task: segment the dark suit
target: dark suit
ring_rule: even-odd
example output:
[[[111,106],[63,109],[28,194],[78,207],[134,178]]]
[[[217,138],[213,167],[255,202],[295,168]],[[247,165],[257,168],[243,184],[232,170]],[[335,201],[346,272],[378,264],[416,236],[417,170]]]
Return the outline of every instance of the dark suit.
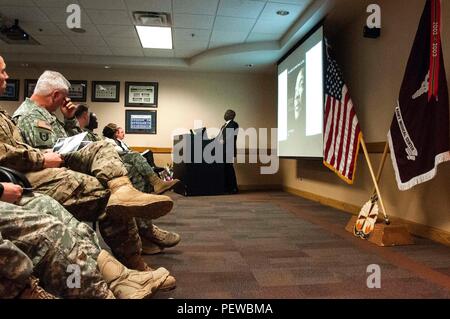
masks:
[[[237,193],[238,191],[236,177],[233,165],[234,159],[237,153],[237,131],[239,127],[238,123],[232,120],[228,124],[226,123],[222,126],[221,133],[221,138],[223,141],[223,148],[225,168],[225,191],[228,193]]]

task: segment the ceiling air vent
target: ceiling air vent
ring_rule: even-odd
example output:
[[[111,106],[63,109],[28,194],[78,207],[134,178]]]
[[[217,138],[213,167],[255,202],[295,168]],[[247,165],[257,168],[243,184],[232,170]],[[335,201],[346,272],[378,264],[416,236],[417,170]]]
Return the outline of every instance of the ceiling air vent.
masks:
[[[135,11],[137,12],[133,12],[133,15],[136,25],[143,26],[149,26],[170,27],[172,24],[170,14],[165,12],[155,12]]]

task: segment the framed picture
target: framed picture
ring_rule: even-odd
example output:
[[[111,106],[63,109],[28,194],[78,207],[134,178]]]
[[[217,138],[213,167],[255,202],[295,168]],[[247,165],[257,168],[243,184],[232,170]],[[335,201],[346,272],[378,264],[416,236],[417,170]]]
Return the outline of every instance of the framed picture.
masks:
[[[125,106],[132,107],[157,107],[158,95],[158,82],[125,82]]]
[[[37,79],[27,79],[25,80],[24,91],[24,98],[28,98],[32,96],[33,93],[37,83]]]
[[[92,81],[92,93],[91,100],[94,102],[119,102],[120,88],[120,81]]]
[[[87,98],[87,81],[77,80],[71,80],[70,83],[71,83],[71,87],[69,91],[69,97],[72,101],[77,102],[86,102]]]
[[[126,110],[126,119],[125,132],[128,134],[157,134],[157,110]]]
[[[5,101],[18,101],[19,99],[19,92],[20,80],[12,79],[8,79],[6,83],[6,87],[5,91],[3,95],[0,95],[0,100]]]

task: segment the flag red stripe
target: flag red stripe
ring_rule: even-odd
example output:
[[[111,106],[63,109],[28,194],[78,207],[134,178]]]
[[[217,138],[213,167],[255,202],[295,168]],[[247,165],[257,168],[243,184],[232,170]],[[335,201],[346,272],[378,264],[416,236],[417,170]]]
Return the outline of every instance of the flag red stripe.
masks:
[[[349,94],[346,94],[344,99],[345,101],[343,106],[342,107],[342,116],[341,114],[342,122],[341,135],[340,137],[337,164],[335,169],[340,170],[341,163],[343,155],[344,155],[343,152],[345,133],[347,126],[348,128],[346,120],[347,111],[349,104],[349,98],[350,98]]]

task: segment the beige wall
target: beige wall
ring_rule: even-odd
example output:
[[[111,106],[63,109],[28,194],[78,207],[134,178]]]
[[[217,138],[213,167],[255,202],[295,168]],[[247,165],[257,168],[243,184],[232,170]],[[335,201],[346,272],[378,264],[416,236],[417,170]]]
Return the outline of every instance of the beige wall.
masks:
[[[356,107],[360,123],[367,142],[384,142],[393,117],[393,112],[409,55],[416,32],[425,1],[421,0],[378,0],[382,10],[382,36],[378,39],[366,39],[362,37],[362,31],[367,15],[363,10],[358,19],[334,33],[330,41],[335,49],[338,62],[342,68]],[[436,178],[409,191],[400,192],[397,187],[391,162],[389,158],[381,180],[382,194],[386,203],[387,210],[390,215],[450,232],[450,163],[441,164]],[[359,206],[366,202],[373,188],[365,161],[360,155],[358,163],[356,182],[354,186],[348,186],[334,174],[324,168],[320,162],[306,161],[282,160],[283,185],[288,187]],[[443,24],[444,31],[442,35],[444,55],[448,80],[450,69],[450,25],[445,21],[450,21],[450,3],[442,0]],[[372,154],[373,164],[377,168],[381,156]],[[368,4],[374,1],[364,1]]]
[[[126,142],[131,146],[147,146],[168,148],[172,147],[171,135],[173,130],[180,128],[191,129],[194,125],[194,120],[203,120],[203,126],[220,129],[223,123],[223,114],[227,108],[233,108],[237,113],[237,121],[244,130],[251,127],[260,128],[271,128],[276,126],[276,111],[274,107],[276,85],[274,76],[265,74],[225,73],[209,73],[155,70],[87,69],[69,69],[53,68],[64,74],[68,79],[79,80],[88,80],[88,105],[99,117],[99,132],[109,121],[125,126],[125,109],[145,109],[143,108],[124,108],[125,95],[125,81],[154,81],[159,83],[159,90],[157,114],[157,135],[126,135]],[[90,103],[91,89],[90,84],[91,80],[102,80],[121,81],[121,94],[119,103]],[[239,185],[263,185],[282,184],[278,176],[259,176],[259,165],[244,165],[238,164],[236,169]],[[23,93],[24,79],[36,78],[42,73],[43,69],[8,69],[11,78],[21,78],[21,100]],[[171,162],[171,157],[167,155],[156,155],[156,164],[163,165]],[[11,113],[16,109],[20,102],[3,102],[2,105]]]

